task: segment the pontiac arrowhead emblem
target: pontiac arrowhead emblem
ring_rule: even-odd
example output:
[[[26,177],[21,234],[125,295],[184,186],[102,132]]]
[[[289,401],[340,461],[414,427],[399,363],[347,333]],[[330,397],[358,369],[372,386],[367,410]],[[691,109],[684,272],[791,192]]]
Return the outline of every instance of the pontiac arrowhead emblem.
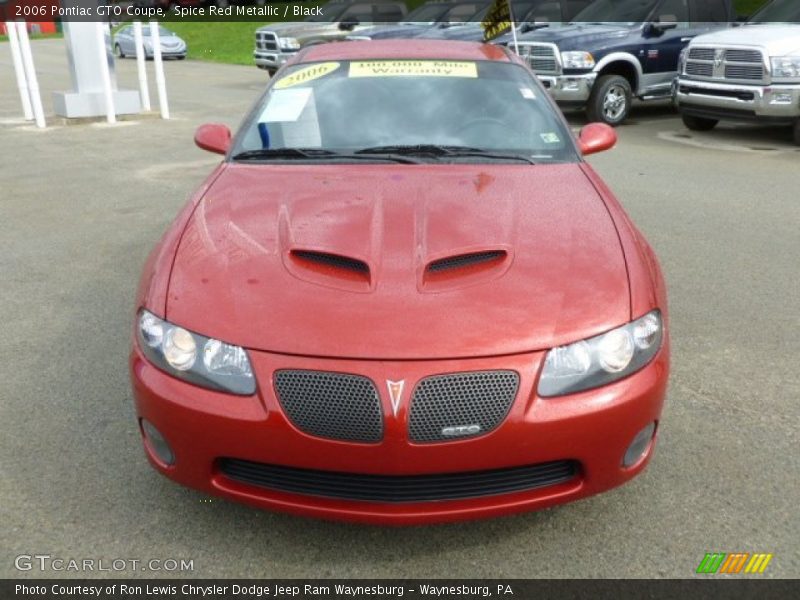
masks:
[[[386,382],[391,402],[393,413],[395,417],[397,416],[404,386],[404,380],[398,381],[393,381],[387,380]]]

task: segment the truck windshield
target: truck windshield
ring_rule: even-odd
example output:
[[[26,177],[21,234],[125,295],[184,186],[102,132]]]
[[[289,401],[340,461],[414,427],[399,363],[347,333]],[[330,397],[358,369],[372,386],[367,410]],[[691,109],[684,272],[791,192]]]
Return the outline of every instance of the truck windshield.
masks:
[[[658,1],[659,0],[596,0],[574,17],[573,23],[627,23],[631,24],[644,22],[648,18]]]
[[[751,18],[748,22],[752,24],[765,23],[800,23],[800,3],[796,0],[773,0],[754,15]]]
[[[542,89],[524,67],[507,61],[398,60],[336,61],[296,65],[288,69],[277,79],[252,112],[238,135],[233,155],[235,160],[245,156],[247,160],[295,158],[336,161],[345,157],[414,156],[415,161],[457,162],[462,161],[482,162],[507,159],[513,162],[570,162],[578,160],[571,134]]]

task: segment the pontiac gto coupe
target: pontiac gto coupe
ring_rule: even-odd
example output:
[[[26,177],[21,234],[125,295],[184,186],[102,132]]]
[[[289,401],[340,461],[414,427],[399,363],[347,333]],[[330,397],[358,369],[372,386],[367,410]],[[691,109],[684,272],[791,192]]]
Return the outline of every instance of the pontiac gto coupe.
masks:
[[[319,45],[301,51],[278,72],[233,139],[225,125],[202,125],[194,137],[198,146],[225,156],[174,221],[146,263],[138,292],[130,368],[139,424],[147,457],[159,472],[187,486],[258,507],[318,517],[378,523],[408,524],[477,518],[533,510],[586,497],[622,484],[642,472],[652,456],[670,367],[665,285],[654,252],[583,156],[614,146],[616,135],[606,124],[589,124],[575,138],[545,90],[522,60],[505,48],[475,43],[413,40]]]

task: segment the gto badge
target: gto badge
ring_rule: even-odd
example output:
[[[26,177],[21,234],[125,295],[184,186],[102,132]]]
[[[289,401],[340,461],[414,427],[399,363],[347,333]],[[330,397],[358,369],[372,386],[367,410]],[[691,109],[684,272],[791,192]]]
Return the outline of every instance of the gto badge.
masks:
[[[440,434],[444,437],[457,437],[478,434],[481,430],[481,426],[477,424],[473,424],[469,425],[453,426],[443,428]]]
[[[387,380],[386,382],[391,402],[393,413],[395,417],[397,416],[404,386],[404,380],[396,381]]]

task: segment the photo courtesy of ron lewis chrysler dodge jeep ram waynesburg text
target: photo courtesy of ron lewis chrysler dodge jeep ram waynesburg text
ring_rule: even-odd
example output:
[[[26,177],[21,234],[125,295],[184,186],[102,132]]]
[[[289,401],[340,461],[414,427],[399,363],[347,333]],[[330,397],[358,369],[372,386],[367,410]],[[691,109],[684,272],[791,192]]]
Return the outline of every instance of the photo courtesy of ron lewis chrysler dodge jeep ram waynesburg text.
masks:
[[[680,74],[674,85],[675,102],[687,127],[692,130],[711,130],[722,120],[736,120],[792,126],[795,142],[800,146],[800,24],[788,24],[800,22],[800,0],[774,0],[742,27],[697,37],[682,54]]]

